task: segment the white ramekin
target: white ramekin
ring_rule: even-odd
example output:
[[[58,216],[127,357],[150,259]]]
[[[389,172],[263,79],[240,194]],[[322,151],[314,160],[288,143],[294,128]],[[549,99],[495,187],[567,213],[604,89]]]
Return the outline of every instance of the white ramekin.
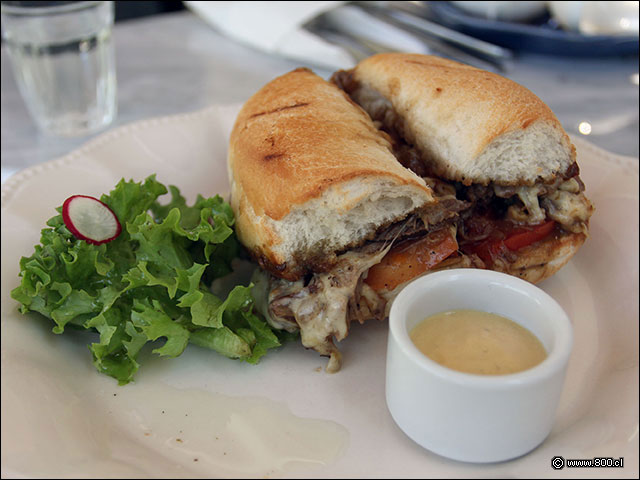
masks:
[[[566,313],[548,294],[531,284],[515,277],[487,270],[453,269],[426,275],[407,285],[395,299],[390,310],[386,376],[386,397],[389,410],[396,423],[409,437],[428,450],[452,459],[469,462],[498,462],[518,457],[530,451],[544,441],[552,427],[572,346],[572,328]],[[409,333],[416,324],[430,315],[454,309],[474,309],[502,315],[519,323],[537,336],[546,348],[548,356],[542,363],[528,370],[514,374],[485,376],[458,372],[442,366],[422,354],[410,339]]]

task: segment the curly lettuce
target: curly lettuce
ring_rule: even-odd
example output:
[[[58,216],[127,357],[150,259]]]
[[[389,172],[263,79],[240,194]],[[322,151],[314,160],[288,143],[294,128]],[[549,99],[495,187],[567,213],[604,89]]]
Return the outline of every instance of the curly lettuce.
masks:
[[[49,219],[33,254],[20,260],[21,284],[10,293],[20,304],[21,313],[37,312],[52,320],[54,333],[61,334],[69,327],[98,331],[99,341],[89,345],[95,367],[101,372],[118,380],[120,385],[130,382],[139,368],[138,355],[147,342],[165,341],[152,352],[161,356],[178,357],[190,343],[213,350],[230,358],[256,363],[268,350],[279,346],[284,338],[280,332],[271,328],[254,310],[251,285],[234,287],[225,299],[210,292],[211,281],[231,273],[231,261],[239,255],[240,247],[233,229],[234,217],[230,206],[219,196],[208,198],[198,196],[193,206],[188,206],[177,187],[170,186],[171,201],[163,206],[157,200],[169,190],[151,175],[143,182],[121,180],[112,192],[100,198],[115,213],[123,227],[121,235],[111,242],[97,246],[78,239],[67,229],[60,214]]]

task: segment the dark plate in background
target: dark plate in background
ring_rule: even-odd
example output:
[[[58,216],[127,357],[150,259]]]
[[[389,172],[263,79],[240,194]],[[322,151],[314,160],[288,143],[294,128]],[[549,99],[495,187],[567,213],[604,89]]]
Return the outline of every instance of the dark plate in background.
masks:
[[[589,36],[563,30],[547,15],[543,16],[528,24],[497,21],[485,19],[469,15],[446,1],[427,2],[429,9],[429,19],[443,25],[479,39],[517,51],[563,56],[581,57],[627,55],[637,55],[639,42],[638,36],[607,36],[603,35]]]

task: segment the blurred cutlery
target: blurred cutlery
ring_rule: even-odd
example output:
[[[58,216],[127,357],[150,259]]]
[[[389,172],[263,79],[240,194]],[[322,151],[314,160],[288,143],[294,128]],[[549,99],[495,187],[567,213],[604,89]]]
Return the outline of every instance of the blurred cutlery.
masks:
[[[437,39],[460,49],[472,55],[484,59],[503,69],[505,63],[514,57],[510,51],[504,48],[461,33],[425,19],[421,16],[425,11],[422,2],[401,1],[397,2],[361,2],[357,5],[364,10],[382,19],[389,20],[408,29],[413,33],[422,35],[428,38]]]
[[[418,36],[404,29],[385,20],[374,16],[355,5],[344,5],[323,13],[305,25],[305,28],[330,40],[330,38],[343,43],[347,38],[351,42],[359,43],[365,50],[371,50],[375,53],[394,51],[428,54],[430,50],[426,43]]]

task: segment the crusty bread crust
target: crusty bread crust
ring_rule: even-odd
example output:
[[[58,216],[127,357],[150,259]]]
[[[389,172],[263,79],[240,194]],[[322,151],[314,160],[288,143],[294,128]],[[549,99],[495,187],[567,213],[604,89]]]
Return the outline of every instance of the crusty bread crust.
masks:
[[[586,235],[579,233],[566,233],[566,234],[550,237],[518,251],[518,256],[516,260],[508,265],[503,271],[511,275],[519,277],[532,283],[538,283],[554,274],[564,266],[577,252],[586,239]]]
[[[372,236],[378,228],[397,220],[434,201],[431,190],[419,176],[401,166],[391,152],[390,142],[377,129],[368,115],[341,90],[306,69],[297,69],[270,82],[248,100],[239,113],[230,138],[228,161],[231,190],[231,204],[236,216],[237,233],[240,239],[262,266],[278,276],[292,280],[299,278],[310,269],[328,269],[335,252],[357,244]]]
[[[376,92],[391,104],[403,137],[420,151],[434,173],[440,177],[465,183],[516,185],[551,182],[568,170],[575,161],[575,149],[559,122],[547,105],[526,88],[502,76],[442,58],[422,55],[390,53],[372,56],[359,63],[350,73],[357,90],[351,96],[371,114],[371,109],[380,108],[380,101],[374,102],[372,93]]]

